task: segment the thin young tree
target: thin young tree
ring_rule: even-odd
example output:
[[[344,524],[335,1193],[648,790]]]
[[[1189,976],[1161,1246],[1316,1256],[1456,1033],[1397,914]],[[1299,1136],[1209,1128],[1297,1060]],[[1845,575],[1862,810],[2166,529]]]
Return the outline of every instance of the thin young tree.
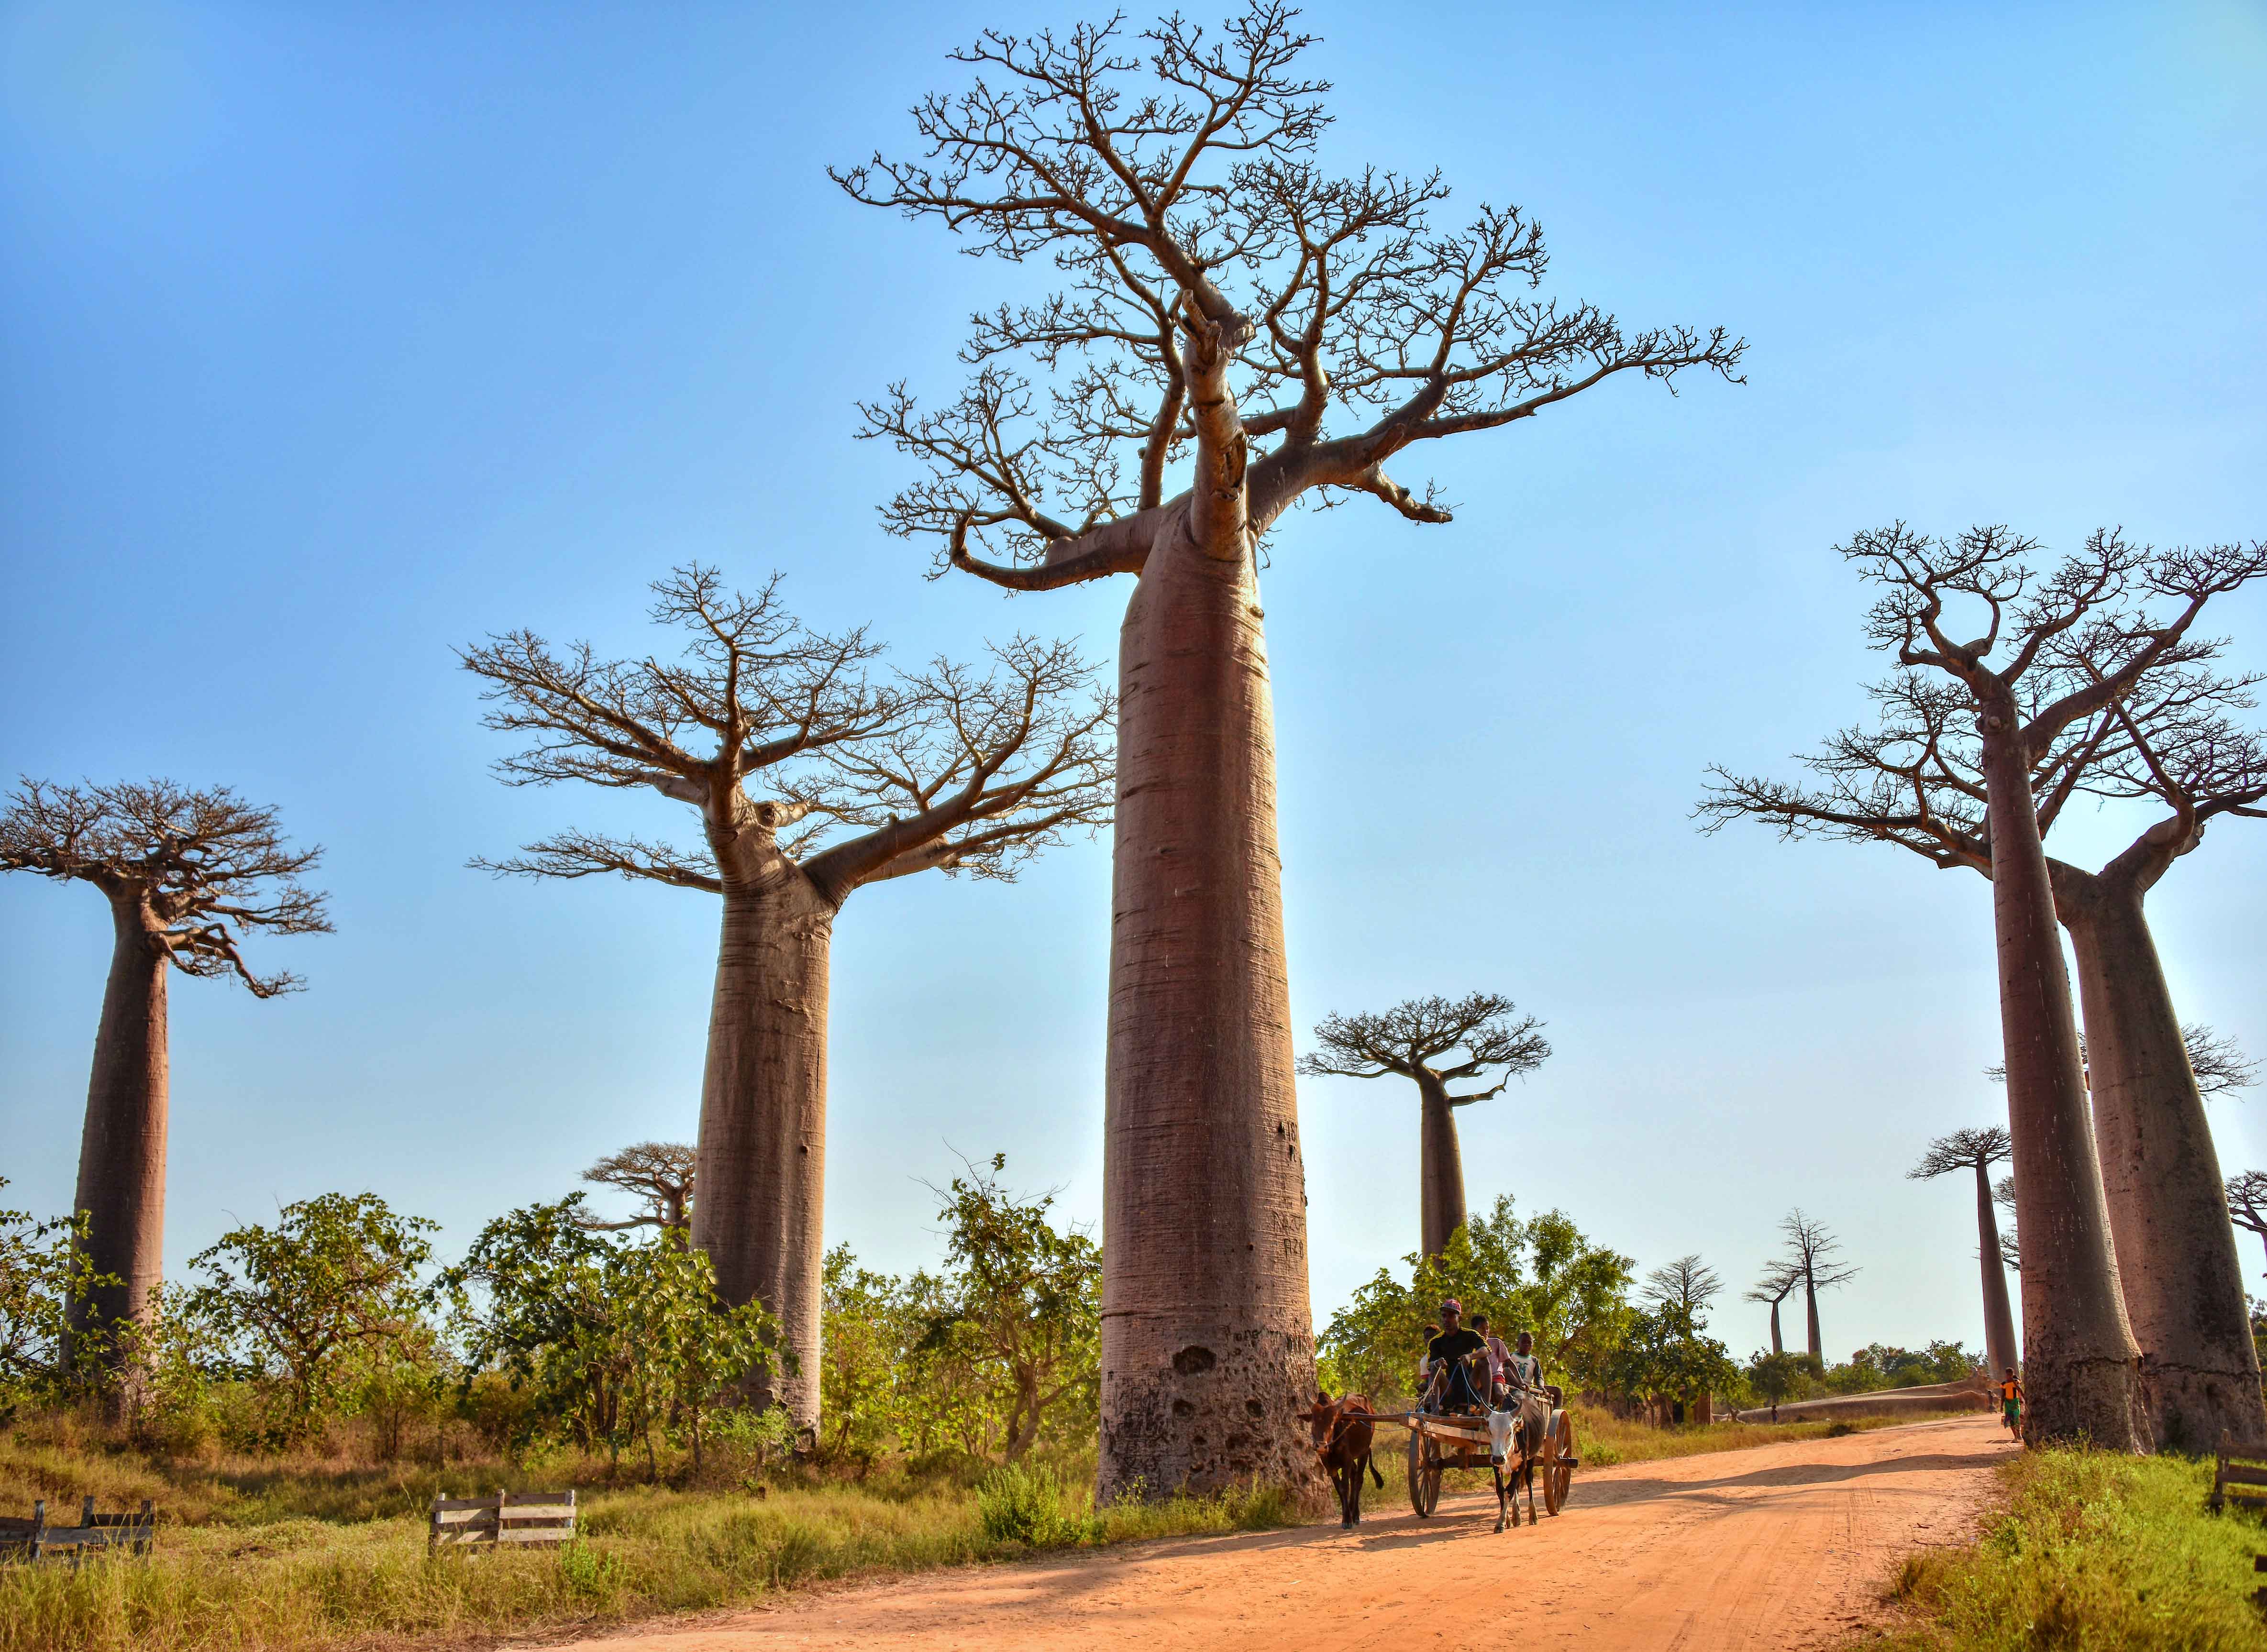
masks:
[[[1995,1378],[2021,1359],[1994,1209],[1991,1169],[2012,1158],[2014,1145],[2005,1129],[1992,1126],[1955,1131],[1932,1141],[1916,1166],[1907,1173],[1909,1179],[1925,1180],[1969,1170],[1974,1175],[1987,1367]]]
[[[1860,1271],[1856,1266],[1838,1261],[1842,1246],[1829,1229],[1798,1208],[1783,1219],[1779,1226],[1785,1240],[1784,1265],[1796,1273],[1803,1287],[1806,1308],[1808,1354],[1815,1364],[1823,1365],[1824,1357],[1817,1303],[1820,1292],[1843,1284]]]
[[[1290,1420],[1312,1397],[1312,1332],[1278,859],[1271,698],[1258,577],[1262,540],[1293,507],[1375,499],[1411,523],[1445,523],[1450,512],[1387,472],[1436,442],[1518,423],[1624,374],[1665,383],[1689,369],[1735,377],[1743,346],[1720,329],[1625,329],[1603,309],[1536,296],[1546,263],[1540,230],[1517,208],[1483,205],[1461,229],[1434,223],[1448,192],[1437,174],[1324,173],[1314,159],[1329,87],[1302,65],[1313,41],[1280,0],[1256,0],[1215,32],[1172,15],[1135,36],[1119,19],[1024,36],[989,30],[954,58],[972,71],[960,90],[926,96],[912,111],[922,155],[835,172],[852,199],[942,225],[979,255],[1054,262],[1060,290],[979,315],[962,354],[974,373],[957,398],[928,407],[900,382],[864,408],[863,432],[913,457],[925,472],[884,509],[890,528],[937,546],[937,563],[1020,592],[1133,574],[1119,650],[1120,749],[1106,1078],[1102,1496],[1141,1485],[1153,1496],[1314,1472]]]
[[[1744,1293],[1743,1300],[1769,1305],[1772,1356],[1784,1354],[1779,1309],[1784,1300],[1803,1279],[1801,1268],[1786,1261],[1775,1261],[1766,1265],[1763,1276],[1756,1285]]]
[[[683,1244],[696,1181],[697,1149],[689,1144],[642,1142],[598,1159],[582,1176],[583,1181],[629,1193],[640,1201],[639,1208],[627,1219],[605,1221],[592,1212],[578,1209],[576,1217],[583,1225],[596,1231],[622,1231],[654,1226]]]
[[[2023,1302],[2029,1441],[2085,1436],[2113,1449],[2144,1449],[2153,1437],[2140,1355],[2124,1300],[2086,1090],[2077,1024],[2058,932],[2054,880],[2040,830],[2041,781],[2080,730],[2124,731],[2116,712],[2153,673],[2178,672],[2213,653],[2189,632],[2208,602],[2267,572],[2267,544],[2155,551],[2098,530],[2079,552],[2042,568],[2036,543],[1999,527],[1976,527],[1950,540],[1921,537],[1902,523],[1856,536],[1840,552],[1883,592],[1866,623],[1870,642],[1894,654],[1904,674],[1889,686],[1901,699],[1956,710],[1975,728],[1973,818],[1988,849],[2016,1179],[2031,1254]],[[1720,773],[1700,813],[1711,827],[1743,814],[1788,822],[1788,788]],[[1859,735],[1832,742],[1822,763],[1879,772]],[[1882,778],[1871,809],[1886,808],[1897,783]]]
[[[1723,1282],[1713,1268],[1706,1267],[1698,1254],[1688,1254],[1664,1266],[1652,1269],[1646,1276],[1643,1298],[1662,1305],[1673,1306],[1696,1319],[1724,1289]]]
[[[2205,669],[2225,642],[2183,640],[2090,716],[2074,719],[2032,753],[2030,783],[2039,837],[2044,841],[2079,797],[2160,804],[2167,810],[2095,872],[2046,856],[2052,903],[2078,960],[2083,1033],[2079,1049],[2123,1303],[2139,1347],[2155,1443],[2193,1445],[2227,1430],[2249,1440],[2267,1431],[2241,1276],[2227,1224],[2219,1218],[2220,1173],[2201,1097],[2224,1082],[2230,1056],[2205,1031],[2180,1024],[2145,916],[2143,898],[2170,866],[2194,851],[2212,821],[2258,814],[2267,793],[2267,754],[2228,713],[2251,708],[2256,676]],[[1966,690],[1910,669],[1872,690],[1879,714],[1872,727],[1843,731],[1806,763],[1823,783],[1810,789],[1722,774],[1703,809],[1717,822],[1740,812],[1769,819],[1786,835],[1893,842],[1939,866],[1993,874],[1983,735]],[[2136,616],[2111,610],[2052,639],[2025,687],[2026,705],[2039,708],[2098,688],[2133,654]],[[2258,552],[2231,546],[2195,555],[2228,578],[2259,567]],[[2194,566],[2175,568],[2170,584],[2197,581]]]
[[[2253,1170],[2241,1173],[2227,1181],[2225,1194],[2233,1224],[2252,1232],[2267,1244],[2267,1172]]]
[[[169,1102],[168,980],[172,970],[194,977],[233,976],[260,999],[298,990],[304,983],[292,972],[255,973],[240,950],[249,935],[329,933],[324,895],[299,881],[319,861],[321,849],[288,845],[274,808],[250,806],[227,787],[192,790],[165,780],[62,786],[23,778],[0,816],[0,872],[22,871],[92,887],[108,902],[114,941],[95,1044],[74,1202],[92,1274],[106,1281],[71,1305],[70,1327],[90,1351],[114,1364],[120,1324],[148,1324],[161,1275]]]
[[[463,663],[484,682],[488,727],[528,742],[495,767],[508,785],[571,782],[655,792],[696,812],[701,836],[692,847],[569,830],[481,866],[501,874],[571,879],[610,873],[721,896],[722,927],[708,1034],[690,1240],[710,1257],[723,1301],[759,1301],[778,1321],[801,1372],[765,1370],[753,1400],[781,1400],[803,1427],[818,1422],[829,949],[838,911],[858,888],[930,869],[1007,880],[1038,849],[1108,819],[1111,705],[1072,648],[1020,638],[996,649],[988,671],[943,660],[879,683],[867,672],[878,650],[862,631],[823,636],[787,613],[774,580],[752,595],[730,591],[715,569],[688,565],[656,583],[652,621],[686,634],[679,660],[601,661],[586,644],[559,652],[531,631],[511,632],[462,652]]]
[[[1383,1012],[1328,1016],[1315,1032],[1317,1047],[1297,1063],[1300,1074],[1370,1078],[1393,1074],[1414,1081],[1420,1098],[1420,1232],[1423,1254],[1438,1257],[1467,1218],[1466,1192],[1454,1109],[1498,1096],[1512,1079],[1537,1069],[1552,1053],[1537,1017],[1519,1014],[1512,999],[1478,991],[1454,1002],[1440,996],[1406,1000]],[[1450,1086],[1469,1082],[1486,1087],[1456,1091]]]

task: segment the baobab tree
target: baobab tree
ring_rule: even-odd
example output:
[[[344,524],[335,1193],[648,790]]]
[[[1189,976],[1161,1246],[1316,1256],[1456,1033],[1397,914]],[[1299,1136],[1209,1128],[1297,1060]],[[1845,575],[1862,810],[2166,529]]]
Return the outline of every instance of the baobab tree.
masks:
[[[0,817],[0,868],[89,885],[106,898],[114,926],[114,947],[96,1038],[74,1202],[91,1274],[106,1280],[70,1305],[70,1331],[84,1350],[116,1368],[119,1328],[149,1321],[161,1275],[169,1100],[168,978],[172,970],[194,977],[232,976],[260,999],[298,990],[304,983],[293,972],[255,973],[241,950],[251,933],[300,935],[331,932],[324,895],[300,882],[323,852],[287,844],[275,808],[250,806],[229,788],[189,789],[167,780],[62,786],[23,778]]]
[[[1516,424],[1624,374],[1666,383],[1689,369],[1735,376],[1744,346],[1719,329],[1625,329],[1597,306],[1537,296],[1546,261],[1540,230],[1516,207],[1483,205],[1463,228],[1435,227],[1448,190],[1436,173],[1326,175],[1315,162],[1328,85],[1302,67],[1312,41],[1281,0],[1256,0],[1214,33],[1174,15],[1133,36],[1119,19],[1024,36],[991,30],[953,57],[973,72],[959,91],[928,95],[912,111],[921,158],[873,160],[833,174],[852,199],[942,225],[979,255],[1054,262],[1060,290],[977,315],[963,355],[974,372],[957,398],[928,407],[901,382],[863,407],[863,431],[914,457],[924,472],[883,509],[887,527],[936,546],[937,564],[1019,592],[1133,574],[1119,654],[1120,731],[1106,1083],[1101,1493],[1206,1491],[1263,1475],[1308,1481],[1314,1473],[1290,1420],[1312,1397],[1312,1331],[1277,847],[1271,698],[1258,577],[1261,542],[1293,506],[1375,499],[1411,523],[1446,523],[1449,510],[1387,472],[1435,442]]]
[[[1907,1173],[1909,1179],[1931,1179],[1963,1171],[1972,1172],[1975,1182],[1986,1360],[1993,1377],[2021,1361],[1995,1215],[1991,1169],[2012,1158],[2013,1144],[2005,1129],[1992,1127],[1963,1129],[1933,1140],[1916,1166]]]
[[[641,1202],[639,1209],[625,1220],[607,1221],[587,1210],[577,1210],[577,1219],[583,1227],[596,1231],[625,1231],[654,1226],[683,1245],[696,1180],[697,1149],[688,1144],[650,1142],[638,1143],[598,1159],[582,1176],[583,1181],[633,1194]]]
[[[2193,1445],[2227,1429],[2248,1440],[2267,1431],[2241,1282],[2227,1224],[2219,1219],[2220,1173],[2202,1101],[2222,1052],[2196,1044],[2178,1020],[2143,910],[2144,895],[2173,864],[2195,850],[2211,821],[2257,814],[2267,795],[2267,755],[2228,713],[2250,707],[2256,677],[2205,669],[2226,644],[2185,635],[2201,602],[2267,569],[2267,546],[2156,554],[2101,534],[2061,573],[2102,587],[2065,630],[2045,637],[2021,690],[2033,713],[2077,702],[2124,677],[2115,695],[2038,739],[2029,757],[2035,836],[2044,841],[2077,797],[2156,802],[2168,810],[2095,873],[2043,853],[2054,912],[2072,939],[2086,1032],[2078,1047],[2122,1302],[2139,1351],[2153,1440]],[[1967,687],[1911,668],[1871,691],[1880,713],[1872,727],[1845,730],[1807,764],[1824,784],[1808,789],[1722,773],[1702,810],[1715,822],[1744,813],[1771,820],[1785,834],[1895,843],[1937,865],[1994,875],[1985,735]],[[2163,640],[2130,600],[2134,588],[2182,603],[2168,623],[2182,633]],[[2126,670],[2156,646],[2149,664]]]
[[[931,869],[1010,879],[1023,859],[1073,830],[1107,820],[1111,705],[1072,648],[1020,638],[995,650],[988,671],[943,660],[881,683],[867,673],[878,650],[862,631],[821,635],[786,612],[775,578],[753,595],[730,591],[715,568],[687,565],[654,584],[653,622],[686,633],[680,660],[602,661],[584,644],[560,652],[528,630],[494,637],[460,656],[486,685],[487,727],[528,741],[495,767],[508,785],[575,782],[651,791],[696,811],[701,836],[694,847],[569,830],[480,866],[501,874],[571,879],[611,873],[721,896],[722,926],[707,1049],[690,1242],[708,1254],[725,1302],[759,1301],[778,1319],[802,1371],[766,1377],[752,1400],[783,1401],[802,1426],[817,1426],[829,949],[839,910],[862,887]]]
[[[1785,1239],[1786,1253],[1782,1265],[1794,1273],[1802,1283],[1806,1302],[1808,1353],[1814,1363],[1823,1366],[1824,1356],[1817,1304],[1819,1292],[1841,1285],[1860,1271],[1856,1266],[1837,1261],[1842,1246],[1828,1228],[1797,1208],[1780,1222],[1780,1230]]]
[[[1315,1030],[1318,1048],[1299,1060],[1300,1074],[1368,1078],[1393,1074],[1414,1081],[1420,1097],[1420,1234],[1424,1254],[1440,1255],[1468,1216],[1455,1109],[1497,1096],[1510,1080],[1538,1067],[1551,1053],[1537,1017],[1519,1014],[1512,999],[1493,994],[1476,992],[1455,1002],[1438,996],[1405,1001],[1383,1012],[1328,1016]],[[1456,1092],[1451,1085],[1475,1082],[1486,1087]]]
[[[1803,1279],[1801,1268],[1789,1262],[1779,1261],[1768,1264],[1758,1283],[1744,1293],[1743,1300],[1769,1305],[1772,1355],[1784,1354],[1779,1311],[1782,1302]]]
[[[1689,1254],[1664,1266],[1654,1268],[1647,1275],[1643,1295],[1646,1299],[1665,1306],[1673,1306],[1696,1316],[1705,1312],[1709,1303],[1725,1289],[1720,1276],[1704,1263],[1698,1254]]]
[[[2241,1173],[2227,1181],[2225,1194],[2233,1224],[2251,1232],[2267,1244],[2267,1172],[2252,1170]]]
[[[1999,1231],[1999,1253],[2007,1270],[2020,1276],[2021,1269],[2019,1231],[2016,1225],[2016,1198],[2014,1176],[2009,1174],[2001,1177],[1993,1187],[1993,1200],[1996,1209],[2006,1215],[2006,1224]]]
[[[2168,1324],[2158,1372],[2146,1378],[2119,1271],[2071,996],[2057,930],[2058,880],[2045,852],[2040,818],[2101,768],[2087,742],[2124,749],[2134,740],[2131,717],[2119,715],[2151,677],[2176,685],[2215,650],[2190,633],[2207,603],[2267,571],[2267,544],[2155,551],[2104,530],[2050,568],[2038,566],[2037,544],[1999,527],[1975,527],[1953,540],[1924,537],[1901,523],[1856,536],[1841,552],[1884,592],[1867,620],[1869,641],[1895,654],[1902,671],[1875,693],[1889,710],[1885,729],[1840,735],[1812,765],[1830,778],[1825,795],[1721,772],[1699,812],[1710,830],[1737,815],[1761,815],[1791,836],[1815,830],[1904,843],[1991,876],[2016,1181],[2031,1254],[2024,1295],[2028,1439],[2086,1436],[2104,1446],[2140,1449],[2153,1438],[2149,1396],[2192,1394],[2184,1404],[2219,1411],[2234,1400],[2224,1360],[2237,1357],[2215,1328],[2193,1336]],[[2112,947],[2128,999],[2106,1016],[2104,1059],[2168,1071],[2165,1056],[2109,1055],[2107,1043],[2128,1044],[2138,996],[2169,998],[2132,979],[2140,964],[2123,940]],[[2195,1164],[2193,1133],[2167,1111],[2187,1106],[2159,1079],[2131,1087],[2154,1122],[2188,1137],[2178,1157]],[[1935,837],[1947,800],[1963,797],[1969,842],[1987,846],[1980,860]],[[1947,758],[1942,732],[1966,727],[1976,735],[1972,750]],[[2171,1266],[2150,1268],[2143,1296],[2175,1290]],[[1943,771],[1964,769],[1970,782],[1926,795]],[[2190,1291],[2192,1300],[2225,1294],[2214,1281]],[[2085,921],[2073,917],[2073,943],[2083,952]],[[2157,833],[2160,852],[2185,834]],[[2216,1166],[2205,1204],[2219,1200]]]

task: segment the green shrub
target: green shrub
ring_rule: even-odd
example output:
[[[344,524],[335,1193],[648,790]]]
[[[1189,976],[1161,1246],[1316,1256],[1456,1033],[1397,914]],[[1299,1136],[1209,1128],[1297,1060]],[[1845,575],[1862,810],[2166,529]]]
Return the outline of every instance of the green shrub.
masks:
[[[1087,1522],[1065,1512],[1065,1488],[1052,1467],[1018,1464],[995,1470],[979,1483],[976,1493],[980,1530],[991,1542],[1018,1542],[1033,1548],[1064,1546],[1088,1539]]]

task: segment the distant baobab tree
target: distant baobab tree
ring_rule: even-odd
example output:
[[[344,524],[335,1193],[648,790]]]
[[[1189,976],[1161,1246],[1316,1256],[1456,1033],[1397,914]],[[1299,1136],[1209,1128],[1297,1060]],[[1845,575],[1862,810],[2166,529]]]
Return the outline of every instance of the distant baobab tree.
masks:
[[[2013,1144],[2006,1130],[1997,1126],[1961,1129],[1934,1139],[1908,1174],[1909,1179],[1932,1179],[1965,1170],[1974,1175],[1987,1365],[1994,1378],[2021,1360],[1994,1210],[1991,1169],[2012,1158]]]
[[[931,869],[1004,879],[1040,847],[1108,819],[1111,705],[1070,647],[1020,639],[996,649],[988,671],[943,660],[878,683],[867,672],[879,650],[862,631],[824,636],[787,613],[774,579],[752,595],[730,591],[714,568],[687,565],[654,584],[653,622],[686,633],[679,660],[601,661],[586,644],[561,651],[525,630],[462,651],[463,663],[485,683],[486,726],[528,742],[495,766],[507,785],[580,783],[655,792],[695,811],[701,834],[694,847],[571,830],[530,844],[516,857],[473,863],[499,873],[566,880],[610,873],[721,896],[722,924],[703,1088],[691,1242],[708,1254],[726,1302],[759,1301],[779,1319],[802,1374],[774,1376],[753,1400],[781,1399],[803,1427],[817,1424],[829,953],[835,917],[851,894],[868,885]]]
[[[2233,1224],[2252,1232],[2267,1244],[2267,1172],[2254,1170],[2241,1173],[2227,1181],[2226,1195]]]
[[[75,1196],[90,1272],[113,1279],[70,1305],[72,1332],[114,1363],[114,1327],[149,1320],[161,1274],[169,1100],[168,976],[172,969],[194,977],[232,976],[261,999],[298,990],[303,982],[292,973],[256,974],[240,951],[248,935],[330,933],[324,895],[301,884],[323,852],[287,845],[275,808],[250,806],[227,787],[192,790],[165,780],[60,786],[24,778],[0,815],[0,868],[90,885],[106,898],[114,927],[114,948],[97,1034]]]
[[[1804,1280],[1801,1268],[1788,1262],[1778,1261],[1768,1264],[1762,1277],[1756,1285],[1744,1293],[1743,1300],[1769,1305],[1772,1354],[1779,1355],[1784,1352],[1779,1309],[1783,1300]]]
[[[1674,1306],[1695,1316],[1704,1312],[1711,1301],[1725,1289],[1722,1281],[1713,1269],[1706,1266],[1698,1254],[1689,1254],[1647,1274],[1643,1295],[1646,1299],[1665,1306]]]
[[[1780,1229],[1785,1239],[1786,1253],[1782,1265],[1797,1275],[1805,1294],[1808,1352],[1813,1361],[1823,1365],[1824,1357],[1817,1303],[1820,1291],[1840,1286],[1860,1271],[1856,1266],[1836,1261],[1842,1246],[1829,1229],[1797,1208],[1780,1222]]]
[[[2017,1204],[2014,1176],[2010,1174],[2002,1176],[1994,1185],[1992,1198],[1997,1210],[2006,1214],[2007,1224],[1999,1230],[1999,1254],[2008,1270],[2020,1275],[2021,1271],[2019,1231],[2015,1224]]]
[[[1394,1074],[1414,1081],[1420,1097],[1420,1237],[1425,1255],[1440,1255],[1467,1217],[1466,1193],[1454,1109],[1493,1098],[1515,1078],[1537,1068],[1552,1053],[1537,1017],[1519,1015],[1511,998],[1476,992],[1454,1002],[1439,996],[1406,1000],[1383,1012],[1328,1016],[1315,1030],[1317,1048],[1299,1061],[1299,1073],[1368,1078]],[[1486,1086],[1456,1093],[1449,1086],[1470,1082]]]
[[[1787,834],[1898,842],[1942,866],[1968,865],[1991,877],[2016,1181],[2021,1198],[2045,1206],[2026,1216],[2031,1251],[2023,1293],[2029,1440],[2086,1437],[2113,1449],[2139,1449],[2162,1428],[2183,1434],[2190,1386],[2198,1412],[2258,1411],[2256,1355],[2219,1334],[2229,1295],[2218,1258],[2183,1287],[2176,1265],[2148,1266],[2134,1283],[2147,1303],[2183,1293],[2205,1311],[2196,1334],[2161,1322],[2146,1384],[2116,1251],[2102,1165],[2123,1161],[2142,1129],[2181,1144],[2161,1160],[2194,1196],[2185,1217],[2165,1218],[2184,1232],[2221,1200],[2216,1162],[2204,1188],[2196,1150],[2211,1151],[2153,950],[2139,947],[2139,895],[2195,833],[2202,807],[2191,798],[2091,883],[2048,860],[2041,832],[2072,793],[2161,784],[2131,714],[2154,691],[2183,713],[2204,773],[2224,765],[2202,732],[2226,690],[2197,678],[2198,701],[2182,705],[2191,669],[2217,651],[2189,633],[2208,602],[2267,572],[2267,544],[2157,551],[2099,530],[2080,552],[2042,567],[2036,542],[1993,526],[1932,539],[1899,524],[1856,536],[1841,552],[1882,594],[1867,621],[1869,640],[1897,655],[1901,673],[1874,691],[1883,726],[1838,735],[1809,765],[1827,782],[1817,791],[1719,771],[1699,812],[1710,830],[1735,816],[1763,817]],[[2118,1071],[2119,1100],[2089,1107],[2071,993],[2055,925],[2069,925],[2103,1062]],[[2153,1224],[2159,1190],[2120,1173],[2131,1209]],[[2171,1400],[2151,1418],[2147,1390]],[[2207,1243],[2233,1251],[2225,1225]]]
[[[683,1246],[696,1180],[697,1148],[686,1144],[648,1142],[636,1144],[601,1158],[582,1174],[582,1181],[635,1195],[642,1206],[628,1218],[608,1222],[588,1211],[579,1211],[577,1219],[584,1228],[598,1231],[621,1231],[657,1227]]]
[[[892,442],[926,471],[883,509],[889,529],[936,546],[937,564],[1020,592],[1134,575],[1119,647],[1120,747],[1105,1093],[1104,1259],[1099,1494],[1165,1495],[1315,1473],[1291,1419],[1313,1399],[1312,1329],[1277,844],[1272,708],[1258,573],[1261,541],[1294,508],[1374,500],[1412,524],[1449,522],[1442,502],[1388,474],[1437,442],[1517,424],[1621,375],[1666,383],[1688,369],[1734,377],[1744,346],[1720,329],[1624,329],[1606,309],[1535,296],[1546,264],[1540,230],[1515,207],[1483,205],[1462,229],[1433,223],[1449,192],[1437,175],[1319,170],[1326,83],[1302,71],[1311,39],[1280,0],[1255,0],[1214,32],[1175,14],[1134,35],[1119,18],[1024,36],[991,29],[952,56],[966,77],[913,106],[918,158],[872,160],[833,174],[852,199],[940,225],[970,251],[1017,265],[1052,261],[1061,289],[978,314],[962,355],[974,371],[958,398],[926,406],[900,382],[865,406],[862,435]]]

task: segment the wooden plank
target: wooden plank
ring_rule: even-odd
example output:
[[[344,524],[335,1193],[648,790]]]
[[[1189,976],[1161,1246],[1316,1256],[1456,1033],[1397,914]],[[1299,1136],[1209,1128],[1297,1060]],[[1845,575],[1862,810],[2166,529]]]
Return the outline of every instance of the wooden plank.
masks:
[[[436,1512],[480,1509],[493,1509],[497,1507],[498,1500],[494,1495],[490,1496],[453,1500],[436,1498],[430,1507]]]
[[[436,1528],[444,1528],[471,1525],[493,1524],[497,1517],[497,1511],[493,1507],[434,1512],[429,1524]]]
[[[2233,1486],[2254,1486],[2267,1487],[2267,1466],[2256,1466],[2245,1464],[2232,1462],[2220,1470],[2220,1479],[2223,1484]]]
[[[576,1499],[575,1490],[569,1489],[559,1491],[529,1491],[499,1494],[506,1506],[517,1507],[523,1504],[572,1504]]]
[[[576,1534],[570,1526],[523,1530],[506,1528],[496,1534],[495,1541],[500,1545],[509,1546],[563,1543],[574,1540]]]
[[[551,1518],[572,1520],[576,1513],[575,1505],[565,1503],[548,1503],[545,1504],[511,1505],[501,1511],[501,1517],[509,1521]]]

